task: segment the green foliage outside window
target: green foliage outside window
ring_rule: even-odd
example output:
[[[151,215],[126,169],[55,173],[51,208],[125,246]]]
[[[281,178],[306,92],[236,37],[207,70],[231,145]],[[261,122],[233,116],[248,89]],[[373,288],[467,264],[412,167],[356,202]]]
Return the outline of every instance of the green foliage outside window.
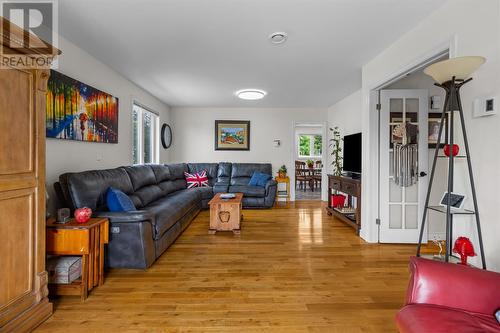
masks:
[[[322,135],[311,135],[305,134],[303,135],[299,135],[299,156],[309,157],[308,156],[314,157],[318,157],[322,155]]]
[[[306,135],[300,135],[299,138],[299,155],[302,156],[310,156],[310,136]]]
[[[314,156],[321,156],[322,154],[322,136],[320,135],[315,135],[314,138]]]

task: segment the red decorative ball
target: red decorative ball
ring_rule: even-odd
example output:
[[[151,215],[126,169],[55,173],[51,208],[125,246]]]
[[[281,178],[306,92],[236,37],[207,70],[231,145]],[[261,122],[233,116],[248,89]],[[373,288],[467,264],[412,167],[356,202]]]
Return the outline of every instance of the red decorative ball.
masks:
[[[450,156],[450,146],[447,144],[446,144],[443,149],[445,155],[448,157]],[[459,146],[456,144],[454,144],[453,147],[453,156],[457,156],[459,152]]]
[[[79,208],[75,210],[74,214],[75,220],[79,223],[85,223],[90,219],[92,215],[92,211],[91,209],[87,207],[82,207],[84,208]]]

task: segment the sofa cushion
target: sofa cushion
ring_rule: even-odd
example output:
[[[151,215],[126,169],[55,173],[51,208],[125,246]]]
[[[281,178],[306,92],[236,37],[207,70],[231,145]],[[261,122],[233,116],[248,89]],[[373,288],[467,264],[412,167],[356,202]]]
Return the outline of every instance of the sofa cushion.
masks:
[[[173,180],[184,180],[184,172],[188,172],[187,165],[184,163],[179,163],[177,164],[166,164],[169,170],[170,178],[168,179]]]
[[[269,174],[261,173],[262,172],[255,171],[252,176],[248,184],[248,185],[253,186],[258,186],[265,187],[268,180],[269,180],[273,177]]]
[[[449,332],[458,333],[465,332],[499,332],[500,327],[493,316],[488,316],[479,314],[475,314],[459,310],[441,306],[424,304],[412,304],[406,306],[398,312],[396,317],[397,325],[401,333],[441,332]]]
[[[187,163],[188,171],[191,174],[195,173],[199,173],[205,170],[208,178],[208,184],[209,186],[213,186],[217,177],[218,171],[218,163]]]
[[[232,193],[243,193],[245,198],[246,197],[265,197],[265,188],[260,186],[240,185],[233,185],[229,186],[229,192]]]
[[[133,187],[130,179],[126,171],[122,168],[116,168],[117,169],[94,170],[68,174],[60,176],[67,182],[69,196],[70,196],[75,208],[84,207],[88,207],[95,211],[104,211],[108,210],[105,196],[108,188],[113,187],[118,189],[128,195],[133,192]]]
[[[170,180],[164,181],[158,184],[159,188],[162,190],[163,195],[167,195],[169,194],[177,191],[186,189],[186,183],[185,179],[178,179],[176,180]]]
[[[167,165],[157,164],[152,164],[148,166],[150,166],[152,170],[155,175],[157,184],[164,181],[169,180],[170,180],[171,176],[170,175],[170,170]]]
[[[157,182],[155,175],[152,169],[149,165],[136,165],[124,167],[129,176],[133,186],[134,192],[146,186],[151,185],[155,185]]]
[[[138,208],[144,207],[145,206],[152,202],[157,200],[163,197],[164,193],[161,188],[157,185],[148,185],[150,186],[145,186],[136,191],[135,191],[133,195],[136,196],[140,199],[141,203],[141,204]]]
[[[222,162],[218,164],[217,176],[216,183],[221,185],[225,184],[229,185],[230,181],[232,168],[232,164],[228,162]]]
[[[196,172],[192,174],[185,172],[185,177],[187,185],[188,190],[189,189],[197,187],[209,187],[207,174],[205,170],[204,170],[200,172]]]
[[[106,200],[108,208],[111,212],[122,212],[135,211],[136,208],[133,202],[126,194],[119,190],[111,187],[107,191],[106,196]]]
[[[154,223],[154,237],[157,239],[185,215],[194,205],[199,205],[201,200],[200,193],[195,191],[181,190],[170,194],[150,204],[143,208],[146,212],[153,214],[155,218]]]
[[[232,168],[230,185],[248,185],[250,179],[255,171],[271,175],[272,173],[272,168],[271,164],[257,163],[233,163]]]
[[[202,200],[207,199],[209,199],[213,198],[214,194],[213,188],[211,187],[197,187],[199,188],[195,188],[186,190],[187,191],[194,191],[198,192]]]

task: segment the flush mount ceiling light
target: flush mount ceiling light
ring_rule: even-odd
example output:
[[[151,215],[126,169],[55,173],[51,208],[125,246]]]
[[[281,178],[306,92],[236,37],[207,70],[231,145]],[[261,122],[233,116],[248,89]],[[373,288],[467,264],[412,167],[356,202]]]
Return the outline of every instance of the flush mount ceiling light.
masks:
[[[244,89],[236,92],[235,94],[238,98],[246,100],[258,100],[263,98],[266,96],[267,92],[257,89]]]
[[[284,43],[287,39],[288,35],[284,32],[274,32],[269,36],[269,40],[274,44],[280,44]]]

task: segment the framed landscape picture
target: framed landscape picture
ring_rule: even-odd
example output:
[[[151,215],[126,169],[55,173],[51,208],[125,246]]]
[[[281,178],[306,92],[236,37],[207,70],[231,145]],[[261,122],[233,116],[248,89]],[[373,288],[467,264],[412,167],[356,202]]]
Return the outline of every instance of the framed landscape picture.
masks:
[[[52,138],[93,142],[110,143],[118,143],[118,110],[119,103],[118,98],[51,69],[46,98],[46,137]]]
[[[215,150],[250,150],[250,121],[222,120],[215,120]]]

